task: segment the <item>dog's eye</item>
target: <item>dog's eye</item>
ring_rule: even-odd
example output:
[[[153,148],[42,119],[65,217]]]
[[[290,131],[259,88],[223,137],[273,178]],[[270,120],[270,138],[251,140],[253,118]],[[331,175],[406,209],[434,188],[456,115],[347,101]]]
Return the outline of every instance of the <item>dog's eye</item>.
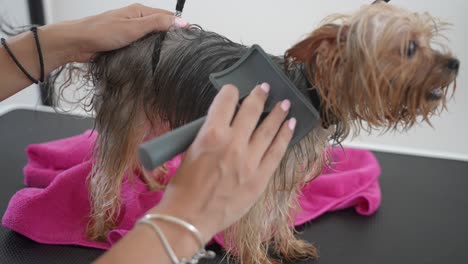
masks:
[[[410,58],[414,56],[417,50],[417,45],[415,41],[410,41],[408,44],[407,50],[407,54],[405,55]]]

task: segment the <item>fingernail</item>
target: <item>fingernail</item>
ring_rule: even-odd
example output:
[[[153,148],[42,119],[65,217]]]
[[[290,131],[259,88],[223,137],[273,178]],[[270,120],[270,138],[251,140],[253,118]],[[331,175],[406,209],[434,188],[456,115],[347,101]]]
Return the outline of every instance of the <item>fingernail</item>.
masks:
[[[294,130],[296,126],[297,120],[295,118],[291,118],[288,123],[288,127],[289,127],[291,131],[295,131]]]
[[[269,93],[270,87],[268,83],[262,83],[260,87],[265,93]]]
[[[187,26],[188,24],[189,23],[185,20],[181,18],[177,17],[176,16],[174,23],[177,27],[181,27],[182,28]]]
[[[283,102],[282,100],[281,107],[283,110],[284,111],[288,111],[291,105],[291,102],[288,100],[284,100]]]

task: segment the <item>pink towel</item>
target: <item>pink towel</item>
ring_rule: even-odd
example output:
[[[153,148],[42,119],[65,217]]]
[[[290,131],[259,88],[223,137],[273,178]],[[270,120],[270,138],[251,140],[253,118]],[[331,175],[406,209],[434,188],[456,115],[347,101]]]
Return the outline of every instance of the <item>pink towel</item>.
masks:
[[[139,178],[131,182],[124,180],[122,190],[122,208],[120,213],[118,227],[109,233],[106,242],[91,241],[86,238],[85,233],[90,211],[90,206],[86,180],[92,166],[91,153],[97,134],[88,131],[83,134],[73,137],[40,144],[30,145],[27,149],[29,161],[24,169],[26,188],[19,191],[12,197],[2,221],[4,226],[25,236],[39,243],[52,244],[77,245],[105,249],[109,248],[127,233],[144,213],[158,203],[162,197],[162,192],[150,192]],[[332,170],[326,169],[322,175],[304,187],[300,199],[301,212],[296,217],[295,224],[299,225],[316,218],[326,212],[352,207],[360,214],[369,215],[375,212],[380,205],[381,194],[378,182],[380,167],[375,157],[368,151],[347,148],[345,152],[340,149],[333,149],[334,161],[340,161]],[[181,161],[179,156],[168,162],[169,178],[175,173]],[[220,234],[213,239],[223,246],[222,235]]]

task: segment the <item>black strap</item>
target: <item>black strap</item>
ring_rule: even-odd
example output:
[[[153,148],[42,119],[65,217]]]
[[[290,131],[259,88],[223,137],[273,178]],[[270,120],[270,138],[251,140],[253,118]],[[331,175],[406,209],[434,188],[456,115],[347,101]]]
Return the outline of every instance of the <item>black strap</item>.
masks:
[[[176,9],[176,14],[175,14],[176,16],[181,17],[182,15],[183,10],[185,3],[186,0],[177,0]]]
[[[176,6],[176,11],[182,12],[185,4],[185,0],[178,0]]]
[[[335,125],[338,123],[336,119],[335,121],[334,115],[330,112],[326,113],[322,106],[321,101],[321,96],[317,88],[312,85],[307,77],[307,74],[305,70],[305,65],[301,64],[303,65],[299,65],[301,73],[304,77],[306,87],[308,87],[307,92],[308,99],[309,99],[311,103],[319,113],[322,120],[322,127],[327,128],[331,125]]]
[[[375,4],[381,1],[383,1],[387,3],[391,0],[377,0],[375,1],[371,4]]]
[[[1,39],[1,43],[9,55],[18,67],[25,75],[30,81],[36,84],[43,83],[44,81],[44,64],[42,52],[39,40],[37,29],[37,27],[32,27],[31,30],[33,33],[39,58],[40,72],[40,79],[38,80],[31,76],[18,60],[7,44],[6,39],[2,38]]]

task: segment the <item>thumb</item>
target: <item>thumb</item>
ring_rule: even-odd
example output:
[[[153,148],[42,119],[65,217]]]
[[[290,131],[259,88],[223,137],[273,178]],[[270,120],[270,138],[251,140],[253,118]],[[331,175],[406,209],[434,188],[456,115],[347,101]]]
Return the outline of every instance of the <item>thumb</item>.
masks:
[[[180,28],[186,27],[190,24],[188,22],[181,18],[176,17],[172,15],[162,14],[155,14],[135,19],[137,20],[140,26],[139,26],[142,31],[143,35],[153,32],[159,32],[168,31],[171,26],[181,27]]]

